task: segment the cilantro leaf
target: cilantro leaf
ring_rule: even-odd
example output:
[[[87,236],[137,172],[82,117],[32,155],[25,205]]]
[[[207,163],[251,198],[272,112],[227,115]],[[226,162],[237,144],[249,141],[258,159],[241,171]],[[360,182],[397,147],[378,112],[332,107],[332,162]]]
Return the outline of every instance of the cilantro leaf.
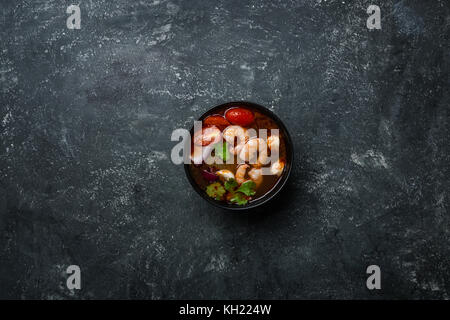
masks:
[[[222,142],[224,143],[219,143],[215,145],[215,155],[222,159],[223,161],[227,161],[227,160],[230,156],[230,154],[228,150],[228,146],[226,142]]]
[[[249,180],[242,183],[242,185],[236,190],[239,192],[241,192],[248,196],[252,196],[257,192],[255,191],[256,185],[254,181]]]
[[[230,200],[230,202],[235,203],[239,205],[244,205],[248,203],[248,200],[246,199],[244,194],[239,192],[236,192]]]
[[[230,179],[228,180],[224,183],[224,185],[226,190],[231,192],[232,191],[238,186],[238,185],[235,179]]]
[[[216,182],[211,184],[206,187],[206,191],[207,195],[215,199],[216,200],[221,200],[226,191],[222,185],[218,182]]]

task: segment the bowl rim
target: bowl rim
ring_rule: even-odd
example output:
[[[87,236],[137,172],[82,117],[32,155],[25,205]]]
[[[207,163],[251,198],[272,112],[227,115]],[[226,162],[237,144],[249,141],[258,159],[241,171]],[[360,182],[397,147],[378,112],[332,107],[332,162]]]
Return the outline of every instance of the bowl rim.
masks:
[[[196,121],[203,120],[206,115],[215,109],[220,109],[227,106],[232,107],[236,104],[236,107],[242,106],[245,107],[246,105],[257,110],[261,111],[271,117],[277,124],[285,136],[286,147],[287,169],[283,174],[282,178],[273,186],[271,190],[261,197],[247,205],[241,206],[224,203],[214,200],[207,196],[203,189],[200,188],[192,176],[189,169],[192,164],[184,164],[185,175],[195,191],[205,200],[215,206],[224,209],[234,211],[244,211],[258,207],[266,203],[277,195],[285,185],[287,182],[291,172],[294,159],[294,153],[292,140],[288,130],[282,120],[271,110],[259,104],[249,101],[241,100],[239,101],[233,101],[220,104],[213,107],[202,113],[200,117],[198,117]],[[193,125],[189,131],[192,135]]]

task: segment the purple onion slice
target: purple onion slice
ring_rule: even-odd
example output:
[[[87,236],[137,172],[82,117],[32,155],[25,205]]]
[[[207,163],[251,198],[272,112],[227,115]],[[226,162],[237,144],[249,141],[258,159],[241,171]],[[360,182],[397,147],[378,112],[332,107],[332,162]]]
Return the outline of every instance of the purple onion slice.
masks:
[[[210,182],[215,181],[219,178],[215,173],[205,170],[202,170],[202,175],[206,180]]]

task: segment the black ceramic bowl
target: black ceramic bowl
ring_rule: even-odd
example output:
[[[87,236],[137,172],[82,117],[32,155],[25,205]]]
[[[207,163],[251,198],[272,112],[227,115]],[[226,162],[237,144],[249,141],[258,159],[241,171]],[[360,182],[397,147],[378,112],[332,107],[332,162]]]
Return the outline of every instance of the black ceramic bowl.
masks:
[[[225,107],[240,106],[247,107],[255,109],[273,119],[277,124],[285,139],[286,149],[286,161],[285,168],[281,176],[271,190],[263,196],[255,200],[251,201],[246,205],[242,206],[241,205],[229,204],[212,199],[200,188],[194,180],[189,169],[190,164],[185,164],[184,166],[186,175],[192,186],[201,197],[210,203],[221,208],[231,210],[246,210],[260,206],[273,198],[277,194],[278,194],[288,180],[291,171],[293,160],[293,144],[290,135],[282,121],[270,110],[260,105],[245,101],[235,101],[222,104],[212,108],[203,114],[198,120],[203,121],[206,116],[214,113],[214,111]],[[191,136],[193,133],[193,126],[191,129]]]

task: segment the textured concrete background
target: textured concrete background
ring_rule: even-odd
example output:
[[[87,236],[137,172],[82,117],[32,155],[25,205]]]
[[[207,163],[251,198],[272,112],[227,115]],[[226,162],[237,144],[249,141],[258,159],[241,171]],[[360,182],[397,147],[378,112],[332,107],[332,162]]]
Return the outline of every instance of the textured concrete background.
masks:
[[[284,0],[253,1],[155,0],[147,1],[103,0],[80,0],[81,30],[66,29],[66,8],[72,1],[1,1],[0,95],[0,298],[450,298],[450,231],[449,202],[450,186],[449,63],[450,5],[448,1],[378,1]],[[176,128],[190,128],[192,121],[213,105],[240,98],[269,106],[287,124],[294,141],[296,159],[289,184],[276,200],[250,214],[224,212],[205,203],[191,188],[181,167],[170,162],[170,133]],[[382,271],[382,290],[373,293],[365,287],[367,265],[378,264]],[[79,264],[82,274],[82,291],[70,291],[65,286],[67,265]],[[371,4],[381,5],[382,31],[368,31],[366,8]]]

